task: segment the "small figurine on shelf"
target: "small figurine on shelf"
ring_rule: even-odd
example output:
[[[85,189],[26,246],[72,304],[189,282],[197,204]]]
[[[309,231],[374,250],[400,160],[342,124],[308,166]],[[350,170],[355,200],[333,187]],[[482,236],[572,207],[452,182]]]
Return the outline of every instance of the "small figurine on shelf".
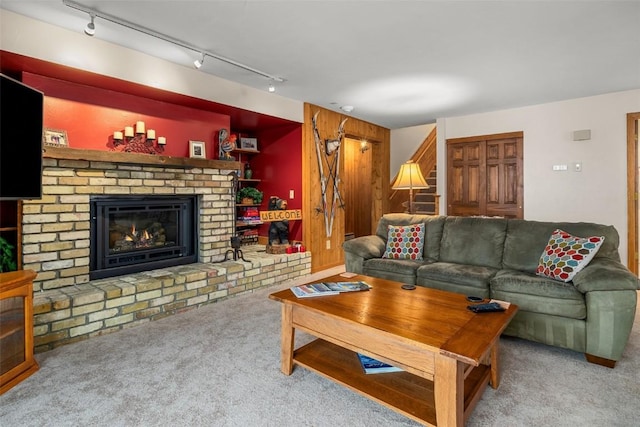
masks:
[[[251,179],[252,177],[252,172],[250,164],[247,162],[245,165],[244,174],[244,178],[247,179]]]
[[[233,156],[229,153],[236,148],[236,144],[237,136],[234,134],[229,135],[228,131],[225,129],[221,129],[219,132],[219,156],[220,160],[235,160]]]

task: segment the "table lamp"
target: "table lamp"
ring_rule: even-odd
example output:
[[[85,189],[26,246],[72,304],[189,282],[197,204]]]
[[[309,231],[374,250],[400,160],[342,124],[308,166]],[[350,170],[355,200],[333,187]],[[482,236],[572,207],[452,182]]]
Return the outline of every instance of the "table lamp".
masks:
[[[409,194],[408,213],[413,214],[413,189],[427,189],[429,186],[422,174],[419,165],[410,160],[403,164],[402,163],[400,170],[394,183],[391,189],[398,190],[409,190]]]

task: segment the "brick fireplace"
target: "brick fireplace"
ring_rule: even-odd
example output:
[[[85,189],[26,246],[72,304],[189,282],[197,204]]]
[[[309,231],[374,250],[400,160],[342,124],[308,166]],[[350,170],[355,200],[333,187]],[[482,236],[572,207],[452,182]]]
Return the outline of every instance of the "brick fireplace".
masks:
[[[246,291],[310,273],[311,253],[272,256],[256,255],[248,263],[223,261],[233,229],[234,211],[229,173],[238,166],[235,162],[198,159],[188,159],[125,153],[115,153],[65,148],[46,148],[43,172],[43,198],[24,202],[23,210],[23,268],[33,270],[38,274],[34,283],[34,337],[36,352],[162,317]],[[195,198],[197,209],[194,219],[197,238],[195,263],[170,267],[155,264],[150,270],[101,279],[91,278],[91,200],[116,197],[156,199]]]

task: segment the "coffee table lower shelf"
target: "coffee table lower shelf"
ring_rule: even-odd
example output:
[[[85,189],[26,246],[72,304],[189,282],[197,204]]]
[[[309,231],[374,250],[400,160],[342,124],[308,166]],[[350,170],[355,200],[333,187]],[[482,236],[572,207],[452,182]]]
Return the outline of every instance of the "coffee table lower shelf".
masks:
[[[435,407],[433,382],[429,380],[407,372],[399,372],[372,374],[365,374],[360,364],[356,353],[347,349],[321,339],[317,339],[294,351],[293,362],[332,380],[404,415],[423,424],[436,425],[436,411]],[[466,419],[489,382],[490,370],[488,366],[480,365],[469,373],[464,382],[464,419]]]

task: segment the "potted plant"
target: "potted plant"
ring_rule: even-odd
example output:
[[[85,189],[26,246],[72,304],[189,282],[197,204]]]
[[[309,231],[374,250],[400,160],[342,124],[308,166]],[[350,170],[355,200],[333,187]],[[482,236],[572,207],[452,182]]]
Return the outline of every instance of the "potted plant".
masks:
[[[15,271],[17,268],[14,252],[14,246],[9,243],[6,239],[0,237],[0,273],[4,272]]]
[[[263,197],[263,192],[260,191],[253,187],[243,187],[238,191],[237,198],[237,203],[250,204],[261,204]],[[251,199],[251,203],[245,203],[248,201],[244,199]]]

